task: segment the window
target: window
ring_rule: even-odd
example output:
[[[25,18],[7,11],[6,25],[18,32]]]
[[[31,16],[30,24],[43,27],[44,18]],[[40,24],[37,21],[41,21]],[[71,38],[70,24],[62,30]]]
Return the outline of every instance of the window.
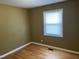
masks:
[[[62,37],[63,37],[63,9],[56,9],[54,10],[45,11],[43,14],[44,16],[44,35],[49,36]]]

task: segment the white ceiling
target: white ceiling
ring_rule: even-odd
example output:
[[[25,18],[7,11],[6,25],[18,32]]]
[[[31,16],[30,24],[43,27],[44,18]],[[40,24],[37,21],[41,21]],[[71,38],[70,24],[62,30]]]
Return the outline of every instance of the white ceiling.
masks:
[[[62,2],[66,0],[0,0],[0,4],[5,4],[18,7],[25,8],[32,8],[42,6],[55,3]]]

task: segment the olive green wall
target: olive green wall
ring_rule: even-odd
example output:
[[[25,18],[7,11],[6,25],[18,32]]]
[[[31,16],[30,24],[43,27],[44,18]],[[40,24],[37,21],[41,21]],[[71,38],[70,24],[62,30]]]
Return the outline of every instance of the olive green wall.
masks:
[[[16,48],[22,45],[27,43],[27,41],[28,43],[30,39],[29,34],[30,36],[29,31],[29,24],[28,15],[28,11],[24,9],[13,7],[12,6],[0,5],[0,54],[3,54]]]
[[[77,8],[77,12],[76,10],[77,14],[77,36],[79,40],[79,0],[78,0],[76,4]],[[79,42],[79,41],[78,40],[78,42]],[[78,43],[78,45],[79,45],[79,44]]]
[[[30,12],[31,16],[30,14],[31,18],[30,17],[31,21],[31,26],[32,30],[31,28],[32,34],[31,33],[32,37],[32,39],[31,37],[32,41],[41,43],[41,40],[44,40],[44,42],[42,42],[42,43],[50,45],[57,47],[63,48],[76,51],[79,51],[79,36],[78,38],[79,34],[78,36],[79,32],[79,29],[78,31],[79,25],[78,27],[79,23],[78,24],[79,16],[79,8],[78,10],[79,4],[75,1],[68,1],[66,2],[55,4],[50,5],[36,8],[31,9]],[[43,28],[44,30],[43,23],[44,19],[43,18],[43,11],[47,10],[51,10],[56,9],[59,8],[63,8],[64,10],[63,25],[63,29],[64,37],[62,38],[58,37],[44,36],[43,33]]]

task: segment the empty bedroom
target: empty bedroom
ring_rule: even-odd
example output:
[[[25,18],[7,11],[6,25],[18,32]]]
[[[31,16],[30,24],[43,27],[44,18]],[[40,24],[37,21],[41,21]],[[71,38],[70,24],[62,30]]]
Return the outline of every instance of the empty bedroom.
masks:
[[[79,59],[79,1],[77,0],[0,0],[0,59]]]

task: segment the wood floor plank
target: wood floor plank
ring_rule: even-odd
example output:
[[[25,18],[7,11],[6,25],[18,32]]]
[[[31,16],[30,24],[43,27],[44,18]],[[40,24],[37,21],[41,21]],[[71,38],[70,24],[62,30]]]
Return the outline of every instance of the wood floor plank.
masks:
[[[77,55],[65,52],[56,50],[51,51],[47,49],[49,48],[41,46],[38,45],[33,44],[29,45],[29,46],[22,49],[18,52],[8,56],[2,59],[79,59],[79,55]]]

